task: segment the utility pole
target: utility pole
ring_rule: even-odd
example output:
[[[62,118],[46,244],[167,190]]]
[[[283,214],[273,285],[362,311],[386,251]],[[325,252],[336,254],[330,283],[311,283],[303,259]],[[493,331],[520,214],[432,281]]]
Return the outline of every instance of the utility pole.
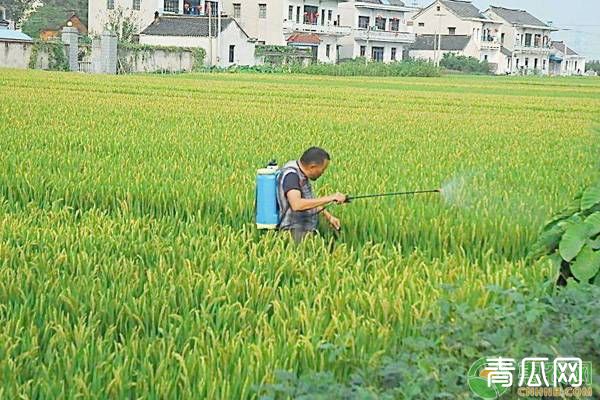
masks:
[[[220,40],[221,30],[221,4],[222,4],[220,0],[217,0],[217,54],[216,61],[219,66],[220,63],[221,53],[221,44]]]
[[[447,14],[440,13],[436,13],[435,16],[438,16],[438,37],[437,44],[435,43],[435,39],[436,35],[434,35],[434,46],[435,54],[434,52],[435,65],[439,67],[440,63],[441,55],[440,57],[441,49],[441,41],[442,37],[441,26],[442,26],[441,21],[441,17],[446,15]]]
[[[209,0],[207,9],[208,13],[208,27],[209,47],[209,51],[210,49],[209,55],[210,65],[212,68],[213,62],[213,49],[212,28],[212,22],[211,18],[212,10],[211,3]]]

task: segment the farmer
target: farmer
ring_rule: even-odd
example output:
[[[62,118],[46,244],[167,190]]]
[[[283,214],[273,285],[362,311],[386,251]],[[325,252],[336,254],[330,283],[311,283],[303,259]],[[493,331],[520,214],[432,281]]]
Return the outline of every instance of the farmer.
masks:
[[[326,170],[330,161],[330,155],[324,150],[317,147],[311,147],[296,161],[291,161],[284,165],[278,179],[278,191],[277,195],[281,213],[281,221],[278,229],[290,232],[297,243],[301,241],[305,235],[316,233],[319,212],[320,211],[334,229],[339,230],[341,226],[339,220],[328,212],[323,210],[323,206],[333,203],[341,204],[346,202],[346,195],[338,193],[323,197],[315,198],[311,187],[310,180],[317,180]]]

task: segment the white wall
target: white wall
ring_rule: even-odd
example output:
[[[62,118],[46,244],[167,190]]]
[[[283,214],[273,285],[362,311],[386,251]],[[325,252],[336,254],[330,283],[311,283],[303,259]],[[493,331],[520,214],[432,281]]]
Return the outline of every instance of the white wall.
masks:
[[[138,32],[144,29],[153,22],[155,10],[162,13],[164,1],[162,0],[141,0],[140,9],[139,11],[132,9],[133,0],[114,0],[114,9],[120,7],[126,10],[124,15],[132,17],[138,27]],[[111,11],[107,9],[107,0],[89,0],[88,7],[88,29],[90,35],[99,34],[104,30],[104,26],[107,22]]]
[[[124,58],[127,65],[132,68],[126,72],[151,72],[164,70],[173,72],[190,71],[194,68],[194,54],[190,51],[175,52],[163,50],[152,50],[135,52],[120,50],[120,58]]]
[[[27,69],[31,55],[33,44],[21,42],[0,40],[0,67]]]
[[[464,21],[457,16],[444,5],[439,2],[437,2],[414,18],[414,32],[418,34],[431,34],[440,33],[440,25],[442,34],[448,34],[449,32],[448,27],[456,27],[456,35],[473,35],[473,28],[479,29],[479,35],[481,35],[482,23],[471,21]],[[437,11],[438,4],[441,8],[441,11]],[[419,23],[424,23],[423,27],[419,27]],[[444,14],[444,16],[438,16],[435,14]]]
[[[234,17],[233,3],[237,3],[241,4],[241,12],[240,17],[236,19],[244,31],[252,38],[256,38],[260,41],[264,41],[266,44],[279,45],[285,45],[285,41],[283,35],[283,29],[284,7],[288,1],[280,0],[224,0],[222,4],[224,12],[229,16]],[[263,3],[267,5],[266,18],[259,18],[259,3]]]
[[[221,39],[221,50],[219,53],[220,59],[219,66],[226,67],[233,65],[255,65],[254,51],[256,46],[247,39],[233,22],[222,32]],[[217,65],[217,38],[199,37],[164,36],[152,35],[146,35],[140,34],[140,43],[145,44],[163,46],[194,47],[200,47],[206,49],[205,65]],[[235,45],[235,56],[234,63],[229,63],[229,45]]]

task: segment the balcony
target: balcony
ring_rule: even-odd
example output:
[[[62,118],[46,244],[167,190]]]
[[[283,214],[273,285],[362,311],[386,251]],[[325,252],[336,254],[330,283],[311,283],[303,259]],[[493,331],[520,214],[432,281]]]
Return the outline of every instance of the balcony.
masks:
[[[481,40],[479,44],[480,49],[483,50],[498,50],[501,48],[501,44],[496,38],[492,37],[488,37],[486,38],[481,38]]]
[[[516,43],[514,47],[514,51],[516,52],[525,53],[531,53],[543,55],[549,55],[552,49],[548,46],[533,46],[521,45],[520,43]]]
[[[395,31],[381,30],[368,30],[359,28],[354,30],[354,36],[356,40],[362,40],[381,41],[385,42],[408,43],[413,43],[415,40],[415,34],[413,33]]]
[[[323,25],[318,24],[302,23],[297,23],[293,21],[287,20],[283,22],[283,30],[285,34],[296,32],[307,32],[326,35],[335,36],[346,36],[350,34],[352,30],[350,26],[345,26],[335,25],[330,23]]]

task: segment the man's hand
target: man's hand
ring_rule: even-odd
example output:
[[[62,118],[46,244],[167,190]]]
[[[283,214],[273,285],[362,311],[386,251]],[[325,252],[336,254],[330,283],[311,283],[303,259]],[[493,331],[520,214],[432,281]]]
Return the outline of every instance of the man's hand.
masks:
[[[330,224],[335,230],[339,231],[341,227],[341,223],[339,219],[330,214],[329,214],[327,219]]]
[[[329,222],[334,229],[338,231],[339,231],[341,227],[341,223],[339,219],[335,217],[331,216],[333,217],[330,217]]]
[[[339,204],[345,203],[347,199],[347,196],[344,194],[338,192],[330,196],[332,202],[335,202]]]

